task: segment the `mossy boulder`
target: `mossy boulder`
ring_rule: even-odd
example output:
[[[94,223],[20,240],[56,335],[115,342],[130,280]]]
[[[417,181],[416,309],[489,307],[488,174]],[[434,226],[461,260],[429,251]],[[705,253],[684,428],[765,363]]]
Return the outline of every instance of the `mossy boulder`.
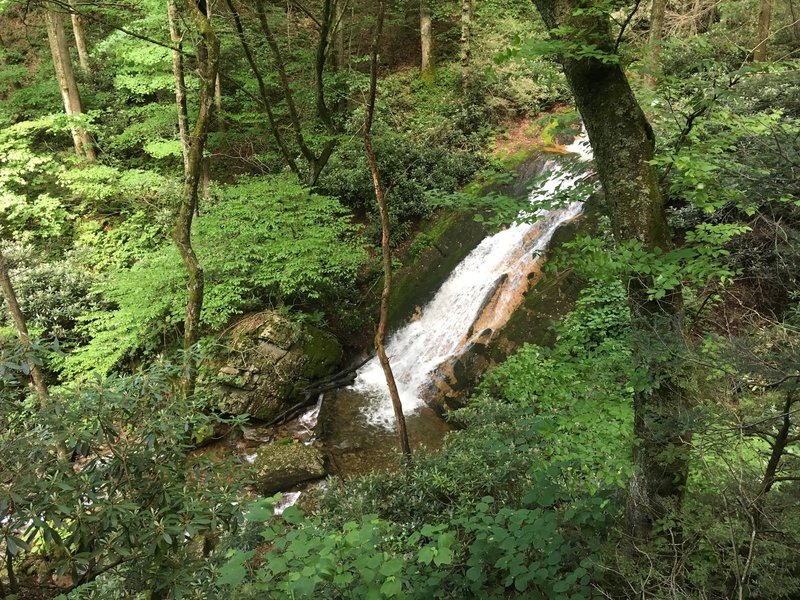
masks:
[[[334,336],[318,328],[293,321],[272,311],[244,317],[234,328],[226,341],[229,348],[217,373],[217,380],[222,393],[225,410],[232,414],[248,414],[255,418],[266,421],[272,420],[298,399],[311,381],[334,373],[341,365],[343,354],[341,346]]]
[[[283,444],[277,443],[260,447],[257,452],[257,456],[253,465],[255,486],[256,490],[263,495],[271,495],[280,491],[284,491],[304,482],[322,478],[326,475],[324,457],[321,451],[313,447],[298,443]]]

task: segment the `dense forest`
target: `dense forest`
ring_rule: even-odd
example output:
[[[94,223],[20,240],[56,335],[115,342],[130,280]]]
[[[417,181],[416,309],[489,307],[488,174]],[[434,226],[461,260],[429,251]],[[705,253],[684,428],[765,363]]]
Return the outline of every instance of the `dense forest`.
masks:
[[[0,599],[480,598],[800,599],[800,6],[788,0],[0,0]],[[432,329],[425,304],[463,258],[488,236],[547,229],[554,243],[519,251],[533,261],[502,324],[465,323],[459,360],[442,367],[418,406],[410,407],[401,369],[423,362],[423,353],[396,351],[391,335],[410,322]],[[378,427],[349,404],[366,362],[374,356],[389,417]],[[457,322],[459,293],[485,313],[513,273],[497,273],[485,298],[466,286],[447,292]],[[307,419],[343,411],[367,441],[340,440]],[[390,459],[345,469],[372,439]],[[438,427],[435,442],[421,443],[414,419],[420,414]],[[550,191],[534,211],[529,204],[543,188]]]

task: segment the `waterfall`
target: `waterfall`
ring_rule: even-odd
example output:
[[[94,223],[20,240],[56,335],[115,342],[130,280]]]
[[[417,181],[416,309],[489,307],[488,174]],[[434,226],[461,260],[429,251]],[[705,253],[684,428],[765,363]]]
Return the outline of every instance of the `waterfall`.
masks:
[[[536,205],[552,198],[557,191],[573,187],[583,176],[571,174],[554,160],[548,163],[550,174],[543,186],[531,194],[531,203],[537,218],[533,223],[515,224],[485,239],[457,266],[432,299],[422,310],[420,317],[393,333],[385,346],[398,386],[405,415],[412,414],[425,404],[419,391],[430,382],[432,371],[451,358],[488,328],[495,331],[502,327],[522,300],[522,295],[527,288],[529,276],[541,261],[540,253],[545,250],[557,228],[580,214],[583,205],[578,201],[552,210],[536,209]],[[353,389],[371,399],[370,405],[365,411],[365,417],[371,425],[393,427],[395,419],[382,369],[376,357],[359,370]],[[592,157],[586,137],[581,136],[565,149],[585,162]]]

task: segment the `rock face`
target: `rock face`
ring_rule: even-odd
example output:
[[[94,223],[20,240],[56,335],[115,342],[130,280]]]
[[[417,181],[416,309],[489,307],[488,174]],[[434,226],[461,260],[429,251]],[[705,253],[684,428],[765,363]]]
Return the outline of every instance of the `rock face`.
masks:
[[[326,473],[323,455],[319,450],[313,447],[295,443],[296,444],[273,444],[260,447],[253,466],[254,472],[255,487],[258,492],[264,495],[271,495],[290,488],[304,482],[324,477]]]
[[[227,341],[230,348],[224,363],[217,375],[226,411],[232,414],[248,414],[257,419],[268,421],[276,417],[293,403],[312,380],[334,373],[341,364],[343,353],[341,346],[331,334],[314,327],[297,323],[272,311],[246,317],[236,325]]]

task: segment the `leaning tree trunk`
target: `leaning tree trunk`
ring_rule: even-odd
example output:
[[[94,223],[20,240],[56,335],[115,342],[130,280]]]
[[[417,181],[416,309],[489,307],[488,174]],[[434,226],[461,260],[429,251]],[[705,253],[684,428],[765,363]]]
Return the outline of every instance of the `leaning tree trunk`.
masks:
[[[770,35],[772,19],[773,0],[760,0],[760,7],[757,32],[757,43],[753,52],[753,60],[757,62],[761,62],[766,60],[767,53],[768,39]]]
[[[287,71],[285,62],[274,34],[269,24],[264,0],[255,0],[255,6],[260,25],[272,54],[275,67],[278,72],[279,79],[289,114],[289,119],[295,134],[296,141],[301,153],[308,164],[309,168],[307,182],[311,187],[315,186],[321,173],[331,156],[336,144],[336,140],[330,140],[325,143],[318,156],[308,144],[302,130],[302,126],[294,99]],[[317,101],[320,97],[319,86],[316,91]]]
[[[80,97],[65,34],[63,13],[48,10],[46,17],[48,39],[57,80],[59,85],[66,114],[70,117],[78,116],[83,113]],[[91,161],[97,159],[90,135],[81,127],[71,124],[70,126],[76,153],[79,156]]]
[[[198,202],[198,190],[202,173],[204,150],[213,114],[216,78],[218,71],[219,41],[212,28],[205,13],[201,11],[193,0],[185,0],[185,7],[200,34],[203,51],[197,52],[204,57],[199,64],[200,85],[198,117],[189,139],[188,166],[186,170],[174,239],[185,266],[188,278],[188,296],[184,326],[184,344],[185,358],[182,391],[185,398],[189,398],[194,392],[197,373],[197,366],[193,348],[198,339],[204,292],[204,273],[192,245],[191,236],[192,223]]]
[[[658,179],[651,163],[654,152],[653,132],[640,107],[618,62],[589,58],[566,57],[561,61],[591,141],[598,173],[610,210],[615,236],[619,242],[639,242],[645,251],[667,251],[671,246]],[[649,535],[655,521],[666,514],[669,508],[680,504],[687,475],[684,429],[682,425],[682,396],[680,387],[665,371],[665,366],[648,347],[666,340],[680,341],[682,329],[682,305],[680,293],[673,293],[660,302],[647,299],[647,282],[636,276],[626,282],[640,364],[656,383],[651,390],[637,392],[634,402],[634,427],[637,443],[634,449],[635,474],[631,479],[627,512],[629,530],[634,537],[643,538]],[[595,45],[601,52],[613,53],[615,45],[608,20],[595,16],[574,16],[575,8],[586,6],[578,0],[534,0],[549,29],[564,27],[584,33],[583,43]]]
[[[435,78],[435,69],[433,57],[432,17],[430,8],[428,4],[428,0],[420,0],[420,28],[421,50],[421,73],[424,80],[431,81]]]
[[[234,21],[236,32],[246,59],[257,81],[262,105],[267,115],[271,131],[285,161],[293,173],[300,177],[300,171],[294,158],[288,148],[271,107],[271,100],[261,70],[256,62],[246,37],[242,22],[238,12],[232,0],[225,0]]]
[[[83,20],[80,15],[74,8],[74,0],[70,0],[70,6],[72,10],[71,15],[71,19],[76,48],[79,60],[79,65],[84,73],[89,73],[91,70],[88,48]]]
[[[16,294],[11,281],[9,271],[4,255],[0,249],[0,286],[8,309],[16,328],[18,337],[22,346],[26,351],[30,351],[32,346],[24,315],[18,302]],[[48,392],[44,377],[38,365],[29,359],[28,364],[33,386],[41,404],[45,405],[48,401]]]
[[[402,405],[390,362],[385,350],[385,343],[392,278],[392,271],[390,241],[390,224],[384,191],[381,184],[378,166],[372,143],[371,131],[374,114],[377,89],[377,68],[378,50],[384,21],[385,5],[384,0],[379,0],[379,11],[371,54],[370,83],[364,131],[364,141],[380,215],[382,230],[382,244],[384,283],[381,297],[379,322],[375,337],[376,350],[386,379],[396,419],[398,434],[403,455],[407,457],[412,455]]]

